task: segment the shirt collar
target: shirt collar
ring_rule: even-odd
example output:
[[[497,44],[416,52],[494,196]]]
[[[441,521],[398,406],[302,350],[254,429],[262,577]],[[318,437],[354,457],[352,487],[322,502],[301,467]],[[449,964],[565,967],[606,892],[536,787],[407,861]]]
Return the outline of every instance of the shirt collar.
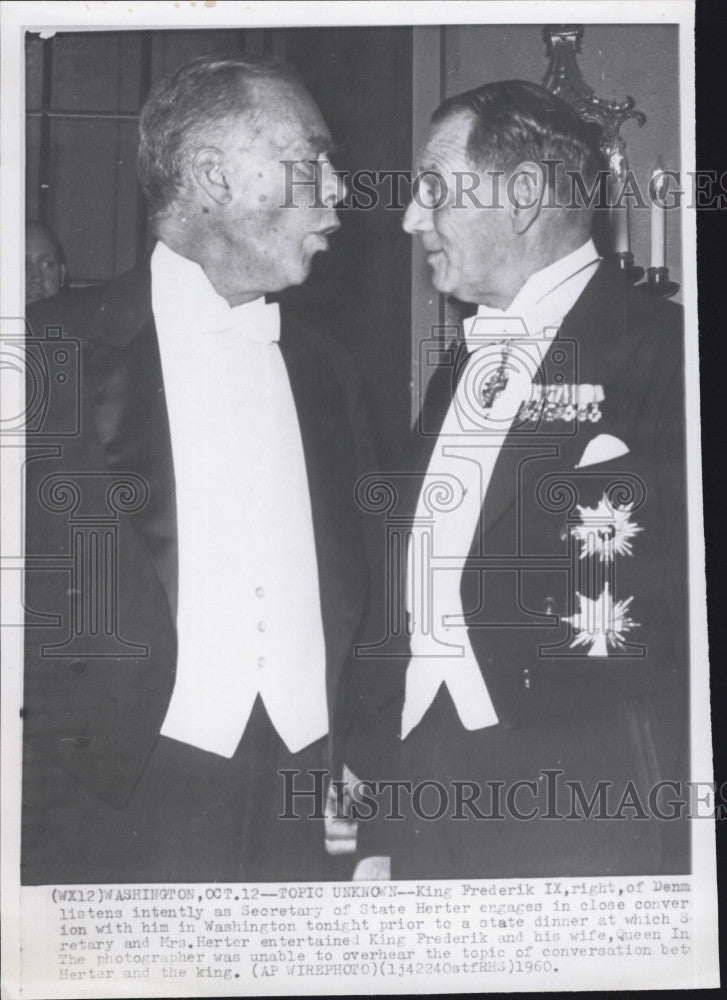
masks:
[[[463,323],[463,335],[470,351],[489,343],[506,338],[521,338],[528,335],[537,336],[547,327],[558,327],[566,314],[575,303],[596,269],[600,258],[593,242],[590,238],[580,247],[530,276],[508,308],[503,310],[482,304],[478,308],[477,314]]]
[[[478,307],[478,315],[497,317],[521,316],[544,298],[582,270],[600,259],[593,240],[589,238],[585,243],[575,250],[540,270],[535,272],[528,278],[507,309],[501,310],[483,304]]]
[[[175,252],[160,240],[156,245],[151,257],[152,289],[152,308],[158,325],[161,316],[167,324],[206,335],[235,334],[266,344],[278,341],[280,336],[279,306],[275,303],[266,303],[264,296],[232,308],[215,290],[201,266],[197,263]]]
[[[521,310],[538,304],[547,295],[553,292],[574,276],[599,259],[599,255],[592,239],[588,239],[581,247],[531,275],[516,297],[510,308],[514,305]]]

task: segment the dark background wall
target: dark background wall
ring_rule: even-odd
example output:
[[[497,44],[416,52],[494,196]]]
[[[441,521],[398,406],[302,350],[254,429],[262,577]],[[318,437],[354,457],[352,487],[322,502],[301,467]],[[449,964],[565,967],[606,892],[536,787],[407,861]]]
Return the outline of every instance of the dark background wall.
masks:
[[[408,433],[410,413],[409,367],[411,335],[410,289],[411,285],[411,241],[401,228],[403,210],[387,209],[389,188],[384,182],[376,208],[339,212],[342,227],[333,238],[331,252],[317,255],[311,279],[292,294],[320,322],[330,322],[357,362],[382,457],[386,465],[394,461]],[[341,170],[411,170],[412,28],[304,29],[285,33],[285,57],[298,69],[321,110],[339,147],[333,162]],[[402,186],[402,203],[409,189]]]

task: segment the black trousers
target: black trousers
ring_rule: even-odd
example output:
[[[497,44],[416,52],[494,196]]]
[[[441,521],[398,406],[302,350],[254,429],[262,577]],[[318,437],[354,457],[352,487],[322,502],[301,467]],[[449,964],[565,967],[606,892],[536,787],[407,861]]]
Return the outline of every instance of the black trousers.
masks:
[[[690,823],[684,818],[660,819],[648,810],[649,791],[658,780],[685,778],[688,761],[681,753],[671,761],[661,745],[656,767],[649,766],[640,744],[645,734],[637,730],[638,719],[656,722],[662,709],[656,698],[607,706],[597,712],[575,718],[564,717],[535,727],[508,730],[498,726],[468,732],[462,725],[447,690],[442,688],[417,728],[402,743],[397,777],[421,786],[418,802],[401,796],[403,820],[388,822],[392,853],[392,879],[587,876],[686,873],[690,871]],[[568,782],[576,783],[591,801],[601,781],[609,784],[604,810],[597,800],[589,819]],[[626,804],[615,819],[630,784],[648,816],[642,819]],[[475,804],[484,818],[462,803],[474,793],[468,788],[457,792],[455,782],[470,782],[483,792]],[[659,797],[658,808],[667,817],[673,811],[664,806],[669,794]],[[446,800],[447,809],[440,818],[433,818]]]
[[[312,796],[298,796],[293,800],[297,819],[279,819],[285,808],[285,788],[281,770],[301,770],[294,787],[311,789],[315,780],[304,772],[314,769],[327,770],[327,741],[325,737],[294,755],[288,751],[270,721],[261,699],[257,699],[237,753],[229,760],[162,736],[128,802],[122,809],[113,808],[75,782],[44,766],[27,750],[24,763],[21,880],[23,884],[245,881],[308,881],[349,879],[354,865],[350,857],[332,858],[325,853],[323,819],[309,818],[318,805]]]

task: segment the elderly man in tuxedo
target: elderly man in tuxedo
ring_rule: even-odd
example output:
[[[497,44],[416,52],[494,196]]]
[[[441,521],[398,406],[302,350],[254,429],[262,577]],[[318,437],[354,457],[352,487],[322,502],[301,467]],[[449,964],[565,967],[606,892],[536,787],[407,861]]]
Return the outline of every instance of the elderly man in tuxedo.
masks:
[[[437,110],[418,167],[420,183],[405,214],[404,229],[422,239],[435,289],[475,306],[453,343],[427,339],[420,357],[437,361],[408,453],[390,482],[388,518],[407,524],[399,607],[386,638],[359,648],[360,685],[351,699],[365,719],[388,718],[400,746],[386,761],[359,763],[357,773],[408,781],[420,794],[399,796],[408,820],[378,825],[391,833],[394,877],[472,877],[618,874],[689,870],[687,826],[669,800],[678,792],[659,783],[688,777],[688,622],[682,326],[681,309],[627,283],[601,258],[591,238],[593,210],[579,192],[592,190],[602,166],[597,139],[569,105],[535,84],[513,81],[486,85],[448,100]],[[404,650],[410,656],[397,698],[395,679]],[[404,639],[395,636],[397,620],[407,622]]]
[[[292,69],[278,62],[206,57],[180,68],[154,91],[140,117],[139,171],[157,242],[150,257],[104,288],[65,293],[36,306],[29,313],[29,337],[64,377],[30,442],[27,490],[27,629],[22,874],[23,883],[323,879],[347,874],[325,851],[319,799],[295,800],[299,821],[278,819],[285,807],[283,770],[324,775],[336,753],[338,689],[351,642],[366,599],[367,561],[353,484],[372,465],[362,411],[347,355],[268,296],[307,279],[314,254],[327,249],[341,192],[326,153],[331,137],[318,109]],[[294,161],[294,179],[316,187],[317,196],[291,200],[284,161]]]

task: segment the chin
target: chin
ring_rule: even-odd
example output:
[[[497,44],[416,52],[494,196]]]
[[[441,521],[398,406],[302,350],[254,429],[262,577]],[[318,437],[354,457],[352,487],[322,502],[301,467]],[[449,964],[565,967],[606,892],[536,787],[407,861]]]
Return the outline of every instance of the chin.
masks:
[[[295,271],[291,270],[291,272],[288,276],[288,281],[287,286],[295,286],[300,285],[306,281],[310,274],[312,267],[312,261],[309,261],[301,264]]]
[[[434,288],[441,294],[455,294],[452,283],[446,280],[446,276],[440,276],[434,271],[431,276],[431,281]]]
[[[431,279],[432,285],[439,293],[450,296],[464,302],[476,301],[468,297],[466,289],[465,290],[455,276],[451,276],[446,272],[442,274],[432,270]]]
[[[311,260],[299,262],[298,266],[294,267],[290,266],[285,273],[281,273],[277,281],[266,290],[271,293],[281,292],[288,288],[301,285],[306,281],[309,276],[311,269]]]
[[[437,291],[443,294],[452,294],[451,281],[448,280],[448,267],[441,267],[441,264],[430,265],[430,275],[431,283]]]

